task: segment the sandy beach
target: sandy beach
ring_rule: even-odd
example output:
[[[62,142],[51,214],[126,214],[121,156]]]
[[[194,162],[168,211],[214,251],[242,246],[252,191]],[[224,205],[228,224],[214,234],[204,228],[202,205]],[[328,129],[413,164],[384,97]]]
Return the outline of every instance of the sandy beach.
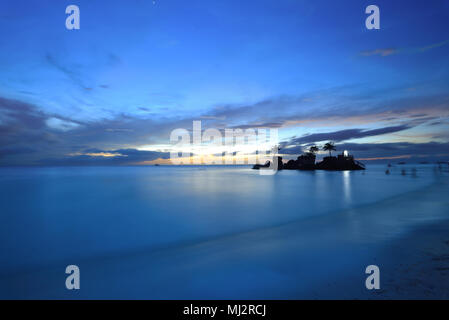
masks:
[[[393,269],[384,277],[385,288],[378,293],[379,298],[390,299],[449,299],[449,220],[445,220],[433,225],[419,229],[395,243],[390,247],[385,249],[385,255],[391,257]]]

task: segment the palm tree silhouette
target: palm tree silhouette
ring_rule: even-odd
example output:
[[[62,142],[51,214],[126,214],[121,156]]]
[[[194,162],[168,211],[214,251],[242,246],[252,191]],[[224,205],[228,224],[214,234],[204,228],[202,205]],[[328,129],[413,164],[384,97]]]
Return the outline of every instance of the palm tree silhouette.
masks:
[[[331,156],[331,151],[336,151],[336,148],[334,143],[333,142],[329,142],[327,143],[323,146],[323,150],[328,151],[329,151],[329,156]]]
[[[308,150],[309,153],[314,154],[318,152],[319,150],[319,148],[315,145],[311,146],[310,146]]]

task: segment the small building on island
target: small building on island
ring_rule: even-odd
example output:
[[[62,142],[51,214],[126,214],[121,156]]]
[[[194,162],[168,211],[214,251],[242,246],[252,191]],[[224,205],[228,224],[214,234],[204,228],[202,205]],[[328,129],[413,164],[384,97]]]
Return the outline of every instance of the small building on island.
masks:
[[[349,154],[346,150],[337,156],[338,157],[332,156],[324,157],[322,161],[316,164],[316,169],[323,170],[365,170],[365,166],[358,161],[354,159],[353,155],[349,155]]]

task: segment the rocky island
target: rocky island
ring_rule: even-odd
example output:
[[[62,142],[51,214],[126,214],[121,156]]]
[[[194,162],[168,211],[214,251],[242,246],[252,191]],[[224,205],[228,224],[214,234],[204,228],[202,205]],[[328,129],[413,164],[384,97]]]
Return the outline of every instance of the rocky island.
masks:
[[[321,162],[316,163],[316,157],[315,153],[319,151],[318,146],[312,146],[305,154],[298,156],[297,160],[290,160],[286,163],[282,162],[282,157],[274,157],[278,163],[277,170],[332,170],[336,171],[351,170],[365,170],[364,164],[354,159],[353,155],[349,155],[347,151],[344,151],[336,157],[331,155],[331,151],[335,151],[336,149],[334,144],[329,142],[324,145],[323,150],[329,151],[329,156],[323,158]],[[272,164],[269,160],[263,165],[257,164],[253,166],[253,169],[268,168]]]

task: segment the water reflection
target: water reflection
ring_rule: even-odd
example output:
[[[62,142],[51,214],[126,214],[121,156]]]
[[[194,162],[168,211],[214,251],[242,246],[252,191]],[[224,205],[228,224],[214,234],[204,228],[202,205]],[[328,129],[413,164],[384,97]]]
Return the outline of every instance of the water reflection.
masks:
[[[344,199],[346,204],[350,204],[352,202],[351,187],[351,175],[350,171],[343,171],[343,185]]]

